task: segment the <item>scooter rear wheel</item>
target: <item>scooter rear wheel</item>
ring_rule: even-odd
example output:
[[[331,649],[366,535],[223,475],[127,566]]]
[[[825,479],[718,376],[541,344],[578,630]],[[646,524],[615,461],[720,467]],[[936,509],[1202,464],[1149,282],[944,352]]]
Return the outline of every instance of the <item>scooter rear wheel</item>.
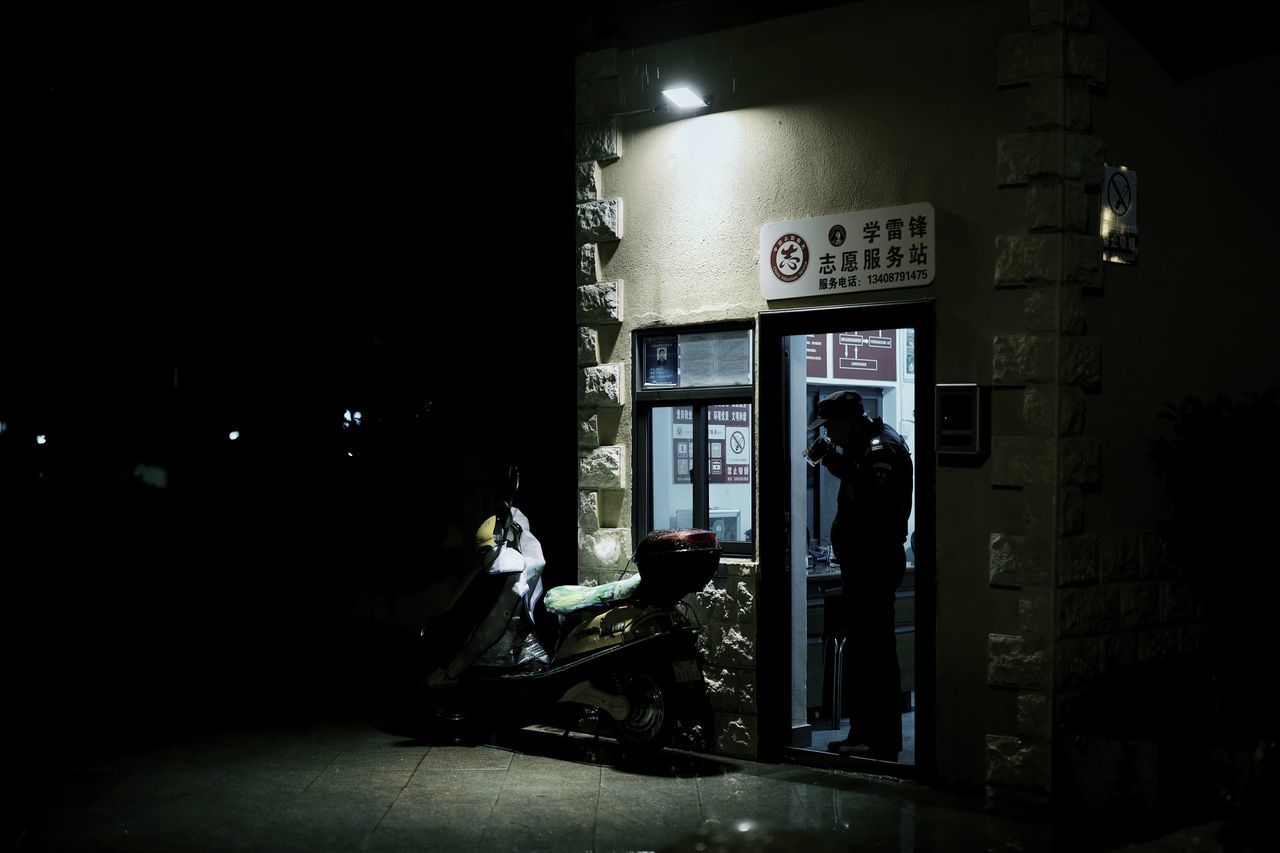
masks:
[[[618,692],[628,700],[630,707],[628,717],[614,722],[623,743],[656,751],[666,746],[670,739],[671,729],[669,724],[668,691],[661,679],[652,672],[637,670],[618,673],[616,677]]]

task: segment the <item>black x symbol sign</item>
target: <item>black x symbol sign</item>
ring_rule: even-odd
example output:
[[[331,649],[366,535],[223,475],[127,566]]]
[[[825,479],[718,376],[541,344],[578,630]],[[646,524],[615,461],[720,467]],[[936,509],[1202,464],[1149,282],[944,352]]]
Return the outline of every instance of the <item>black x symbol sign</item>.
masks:
[[[1127,179],[1121,172],[1114,173],[1108,183],[1108,203],[1117,215],[1123,216],[1129,209],[1132,197],[1131,188]]]

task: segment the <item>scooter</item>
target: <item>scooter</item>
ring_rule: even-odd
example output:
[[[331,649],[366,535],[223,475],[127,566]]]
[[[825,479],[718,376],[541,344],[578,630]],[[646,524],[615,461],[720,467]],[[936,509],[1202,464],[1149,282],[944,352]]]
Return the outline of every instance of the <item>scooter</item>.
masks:
[[[457,727],[490,732],[544,722],[566,730],[603,727],[631,752],[653,753],[668,745],[680,724],[689,723],[691,730],[705,724],[709,709],[695,641],[698,628],[684,611],[680,598],[703,589],[715,574],[722,551],[713,531],[694,529],[653,531],[642,540],[632,557],[638,571],[628,578],[595,586],[558,586],[542,594],[541,573],[544,563],[540,544],[528,529],[528,520],[509,500],[476,532],[485,568],[473,583],[482,596],[497,598],[457,654],[429,677],[424,693],[433,718]]]

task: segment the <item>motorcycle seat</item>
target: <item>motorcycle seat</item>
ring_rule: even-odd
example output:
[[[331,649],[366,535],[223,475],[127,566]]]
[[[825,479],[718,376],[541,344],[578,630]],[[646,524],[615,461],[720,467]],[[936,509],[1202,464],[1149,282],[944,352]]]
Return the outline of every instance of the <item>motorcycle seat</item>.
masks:
[[[544,603],[547,610],[558,615],[565,615],[631,597],[639,586],[641,577],[637,574],[625,579],[596,586],[565,585],[556,587],[547,592],[544,598]]]

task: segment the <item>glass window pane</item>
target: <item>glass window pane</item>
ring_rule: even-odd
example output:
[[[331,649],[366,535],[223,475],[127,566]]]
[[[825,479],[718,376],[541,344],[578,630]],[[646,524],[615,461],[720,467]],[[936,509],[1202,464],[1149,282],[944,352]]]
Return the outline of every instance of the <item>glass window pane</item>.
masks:
[[[692,512],[693,498],[691,470],[694,463],[692,405],[655,407],[651,413],[652,483],[652,529],[666,529],[693,526]]]
[[[750,385],[752,381],[752,347],[750,330],[679,334],[679,383],[682,388],[737,385]]]
[[[722,542],[753,542],[752,499],[752,484],[753,470],[751,405],[747,403],[736,404],[713,404],[706,407],[707,436],[706,463],[708,467],[709,513],[707,525]]]

